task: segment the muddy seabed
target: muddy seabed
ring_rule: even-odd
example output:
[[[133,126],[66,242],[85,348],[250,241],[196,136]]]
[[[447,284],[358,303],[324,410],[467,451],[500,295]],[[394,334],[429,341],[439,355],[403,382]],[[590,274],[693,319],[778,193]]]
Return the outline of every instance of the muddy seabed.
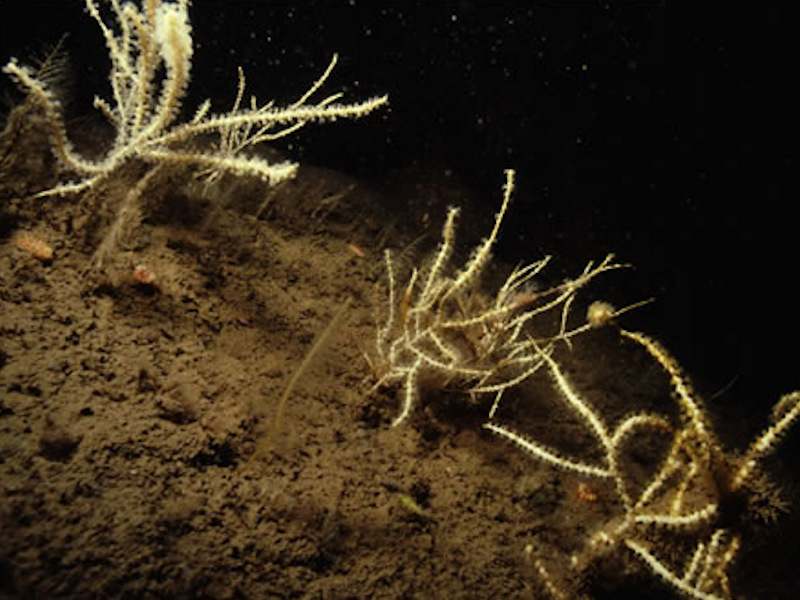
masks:
[[[556,579],[591,531],[618,512],[612,490],[596,486],[597,502],[578,495],[578,480],[532,460],[480,428],[488,406],[471,404],[459,390],[428,392],[407,425],[389,429],[398,407],[397,390],[372,390],[375,379],[363,355],[372,349],[376,308],[382,309],[383,248],[407,248],[414,257],[435,246],[446,207],[469,196],[452,178],[403,175],[383,193],[335,172],[304,166],[295,180],[271,190],[251,182],[230,181],[208,192],[178,177],[153,188],[142,224],[126,237],[107,272],[86,269],[117,204],[142,173],[134,167],[85,197],[33,200],[30,195],[58,181],[41,123],[23,108],[12,113],[0,146],[0,599],[164,598],[546,598],[530,557],[545,557]],[[584,336],[561,358],[574,381],[595,403],[616,416],[651,404],[669,393],[666,379],[651,359],[601,330]],[[552,438],[567,451],[592,454],[591,434],[557,406],[544,373],[505,398],[500,418],[519,430]],[[732,578],[736,590],[789,599],[787,580],[792,553],[771,552],[775,545],[751,542]],[[669,597],[673,595],[627,556],[620,556],[610,565],[598,565],[581,585],[590,598]],[[277,435],[265,435],[285,386],[318,335],[348,300],[344,326],[289,399],[284,429]],[[464,204],[458,243],[465,253],[491,226],[493,203]],[[54,248],[53,261],[41,262],[11,242],[16,231],[28,231]],[[133,279],[138,264],[155,276],[152,286]],[[603,290],[585,291],[585,302]]]

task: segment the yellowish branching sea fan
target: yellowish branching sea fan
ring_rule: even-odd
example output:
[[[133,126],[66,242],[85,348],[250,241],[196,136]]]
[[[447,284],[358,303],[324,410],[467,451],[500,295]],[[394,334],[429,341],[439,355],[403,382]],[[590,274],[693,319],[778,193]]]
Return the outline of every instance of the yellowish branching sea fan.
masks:
[[[379,380],[375,387],[400,383],[402,387],[402,403],[400,412],[393,422],[394,427],[407,418],[416,403],[421,385],[437,387],[453,386],[468,390],[470,394],[495,394],[495,406],[505,390],[521,383],[545,364],[544,359],[559,339],[566,342],[589,326],[568,330],[567,317],[577,291],[599,274],[621,266],[608,256],[598,264],[589,263],[579,276],[545,290],[536,290],[532,281],[549,263],[549,257],[515,269],[494,294],[485,294],[481,288],[481,276],[489,263],[502,221],[509,205],[514,185],[514,170],[507,170],[502,203],[490,233],[461,268],[454,271],[450,265],[455,243],[455,223],[460,209],[452,207],[447,214],[440,245],[427,265],[412,269],[407,281],[399,289],[392,253],[388,250],[385,256],[388,284],[386,315],[377,329],[374,354],[369,359]],[[531,332],[532,321],[537,318],[559,323],[549,334]]]
[[[800,419],[800,390],[784,395],[774,407],[771,423],[742,454],[724,449],[714,431],[705,407],[675,359],[660,343],[645,334],[618,328],[621,337],[642,347],[663,369],[669,377],[678,412],[677,422],[664,415],[640,412],[612,423],[575,388],[561,366],[550,354],[542,350],[539,355],[546,364],[561,399],[593,435],[604,456],[598,462],[567,454],[491,420],[484,427],[504,438],[541,461],[578,476],[609,481],[615,490],[622,512],[587,538],[586,548],[572,556],[571,565],[580,572],[600,556],[623,548],[632,553],[645,567],[683,595],[698,600],[732,600],[729,572],[740,547],[743,532],[756,521],[772,521],[785,507],[778,490],[760,469],[761,460],[775,449],[782,436]],[[633,480],[625,458],[635,435],[658,436],[667,441],[666,454],[644,482]],[[589,322],[594,326],[614,326],[611,306],[598,303],[589,308]],[[556,589],[552,596],[564,595],[550,576],[543,558],[535,563],[546,588]],[[683,555],[683,562],[674,559]]]
[[[205,176],[213,179],[224,173],[255,176],[272,184],[292,176],[297,166],[289,162],[272,163],[246,151],[259,144],[286,136],[308,123],[364,116],[387,102],[386,95],[353,104],[337,103],[342,94],[334,94],[315,102],[309,100],[323,85],[336,64],[336,55],[320,78],[299,98],[288,106],[278,107],[272,102],[260,105],[253,96],[248,105],[242,106],[245,84],[244,74],[239,69],[239,87],[233,107],[228,113],[212,114],[210,101],[203,102],[188,122],[177,122],[190,79],[194,49],[187,1],[144,0],[141,7],[132,2],[108,1],[116,23],[112,25],[106,23],[95,0],[86,0],[86,9],[102,30],[111,63],[109,78],[112,93],[110,101],[96,96],[94,104],[116,129],[113,145],[100,160],[91,160],[77,153],[68,138],[59,101],[34,69],[24,66],[14,57],[3,68],[45,113],[51,135],[53,151],[64,168],[79,178],[43,191],[40,196],[78,192],[94,186],[128,161],[135,159],[158,165],[171,163],[197,166]],[[211,150],[198,150],[191,142],[209,134],[219,139]]]
[[[237,176],[253,176],[271,185],[292,177],[298,165],[287,161],[272,162],[252,151],[257,145],[284,137],[313,122],[329,122],[341,118],[359,118],[387,103],[387,96],[381,96],[350,104],[339,103],[341,94],[337,93],[316,101],[311,100],[327,80],[337,61],[336,54],[321,76],[294,102],[286,106],[276,106],[273,101],[260,105],[254,96],[244,103],[245,79],[240,67],[238,89],[231,111],[213,114],[210,101],[204,101],[187,122],[178,121],[189,83],[194,49],[187,0],[145,0],[138,5],[131,1],[107,0],[115,23],[107,23],[96,0],[85,0],[88,13],[97,23],[105,40],[111,64],[109,76],[111,99],[95,98],[94,105],[114,127],[114,141],[100,159],[90,159],[76,151],[68,137],[60,102],[40,72],[12,58],[2,69],[28,94],[29,99],[45,116],[53,151],[63,169],[71,174],[72,179],[40,192],[38,197],[78,193],[95,187],[134,160],[151,167],[115,209],[117,217],[94,255],[93,266],[104,266],[123,233],[135,226],[145,188],[170,167],[191,167],[195,176],[210,183],[227,173]]]

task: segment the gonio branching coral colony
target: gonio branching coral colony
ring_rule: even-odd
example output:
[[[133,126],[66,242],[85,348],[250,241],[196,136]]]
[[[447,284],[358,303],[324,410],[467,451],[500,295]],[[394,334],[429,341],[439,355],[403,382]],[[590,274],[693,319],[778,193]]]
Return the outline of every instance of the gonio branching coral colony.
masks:
[[[683,595],[700,600],[732,600],[729,572],[745,535],[756,522],[771,523],[786,508],[778,488],[759,467],[763,458],[773,451],[786,431],[800,419],[800,390],[784,395],[773,408],[770,424],[742,454],[725,450],[714,432],[707,411],[674,358],[661,344],[645,334],[619,328],[620,336],[642,347],[668,374],[679,413],[676,423],[664,414],[634,413],[612,424],[573,385],[559,364],[549,352],[539,351],[561,399],[595,437],[604,457],[599,463],[568,455],[491,420],[484,427],[513,443],[537,459],[584,478],[609,481],[621,505],[621,512],[587,537],[584,549],[571,557],[571,567],[576,574],[585,571],[593,561],[624,549],[632,553],[643,565]],[[627,454],[633,437],[640,434],[667,438],[666,452],[661,462],[652,466],[649,477],[643,481],[632,478]],[[560,582],[553,581],[545,558],[537,558],[536,565],[553,597],[572,598]],[[603,302],[590,307],[588,322],[595,326],[614,326],[613,310]]]
[[[479,245],[461,268],[454,271],[450,265],[455,243],[455,222],[460,210],[452,207],[448,212],[442,234],[442,241],[430,262],[422,268],[413,268],[406,282],[399,288],[391,251],[385,253],[388,287],[385,316],[377,331],[374,356],[369,358],[373,370],[379,377],[378,386],[402,383],[402,408],[392,424],[397,426],[408,417],[416,402],[420,385],[461,387],[473,394],[495,394],[495,406],[504,391],[524,381],[544,364],[543,356],[551,352],[557,340],[566,342],[587,327],[567,330],[567,317],[577,291],[601,273],[621,267],[610,255],[597,264],[589,263],[581,274],[549,289],[536,291],[532,283],[549,262],[549,257],[514,270],[493,296],[485,296],[481,288],[481,277],[488,263],[513,191],[515,171],[507,170],[502,203],[489,236]],[[557,328],[549,333],[532,337],[528,327],[534,319],[557,322]],[[546,319],[555,314],[558,319]]]
[[[194,50],[187,0],[145,0],[140,8],[132,2],[108,1],[115,23],[107,23],[95,0],[86,0],[86,9],[99,26],[105,40],[111,64],[109,76],[111,100],[95,97],[94,105],[115,128],[114,142],[103,157],[96,160],[83,156],[74,149],[68,137],[60,103],[55,93],[33,68],[24,66],[13,57],[2,69],[18,83],[46,116],[53,152],[62,166],[74,179],[42,191],[39,196],[71,194],[96,187],[131,161],[140,161],[151,166],[151,170],[123,201],[98,262],[102,262],[121,233],[132,221],[139,198],[159,168],[192,166],[200,177],[212,181],[225,173],[241,176],[254,176],[272,185],[293,176],[298,165],[287,161],[272,162],[250,151],[260,144],[287,136],[308,123],[360,117],[387,103],[387,96],[382,96],[351,104],[338,103],[341,94],[337,93],[316,101],[311,100],[328,78],[336,63],[335,54],[327,68],[302,96],[288,106],[277,106],[272,102],[259,105],[254,95],[244,103],[245,77],[239,68],[239,84],[233,107],[227,113],[213,113],[210,101],[203,102],[187,122],[178,121],[183,101],[189,86]],[[209,136],[217,138],[209,149],[199,142]]]

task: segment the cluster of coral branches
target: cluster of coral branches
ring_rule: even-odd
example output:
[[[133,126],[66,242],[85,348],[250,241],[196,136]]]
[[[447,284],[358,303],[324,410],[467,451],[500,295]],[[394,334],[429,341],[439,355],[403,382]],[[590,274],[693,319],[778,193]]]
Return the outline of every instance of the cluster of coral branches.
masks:
[[[741,545],[741,532],[750,520],[772,521],[783,506],[777,489],[758,466],[763,458],[774,450],[784,433],[800,418],[800,390],[786,395],[774,406],[771,423],[742,455],[726,451],[719,442],[703,405],[674,358],[654,338],[618,327],[615,318],[635,305],[619,310],[602,301],[590,305],[585,324],[569,328],[567,318],[576,293],[595,276],[620,266],[609,256],[597,265],[589,264],[578,277],[540,292],[528,284],[547,264],[548,258],[514,270],[493,296],[481,291],[480,276],[488,262],[512,193],[514,173],[508,170],[503,201],[490,235],[474,250],[469,260],[455,272],[448,265],[454,250],[456,209],[449,210],[438,249],[424,268],[413,268],[405,284],[399,287],[391,253],[387,252],[388,289],[386,317],[377,329],[374,371],[379,374],[378,385],[401,384],[401,410],[392,425],[406,421],[422,389],[449,386],[477,394],[496,394],[484,427],[541,461],[583,478],[611,481],[623,511],[587,538],[584,550],[569,561],[577,579],[596,558],[623,549],[632,553],[644,566],[682,594],[700,600],[730,600],[729,570]],[[593,327],[615,327],[622,337],[641,346],[669,375],[679,416],[675,423],[667,415],[639,412],[612,424],[573,385],[555,357],[555,346]],[[563,405],[593,434],[604,458],[597,462],[569,455],[496,422],[494,416],[503,392],[521,383],[541,368],[547,368]],[[667,450],[644,484],[633,480],[626,468],[626,451],[637,433],[667,438]],[[537,558],[536,567],[548,592],[558,598],[575,598],[580,589],[565,590],[569,582],[555,582],[545,561]],[[533,318],[549,314],[559,326],[545,336],[536,330]],[[675,564],[667,558],[688,549],[686,564]]]
[[[598,264],[589,263],[580,275],[546,290],[537,291],[532,283],[549,262],[549,257],[514,270],[491,299],[481,291],[481,276],[488,263],[513,191],[515,172],[507,170],[502,204],[490,234],[473,252],[469,260],[455,273],[450,265],[455,241],[455,222],[460,210],[453,208],[449,209],[442,233],[442,241],[433,257],[425,267],[412,269],[407,282],[399,290],[391,250],[385,254],[388,277],[388,299],[385,319],[378,329],[373,371],[380,374],[378,386],[401,381],[403,390],[402,408],[392,425],[403,423],[416,403],[420,387],[442,387],[446,385],[467,389],[473,394],[494,393],[496,406],[504,391],[522,382],[543,366],[545,357],[551,352],[556,341],[568,341],[587,327],[567,331],[567,317],[577,291],[601,273],[624,266],[613,262],[613,256],[608,256]],[[529,326],[534,319],[544,320],[555,313],[559,315],[557,328],[548,335],[532,337]]]
[[[337,61],[335,54],[322,75],[295,101],[287,106],[276,106],[273,101],[260,105],[254,95],[244,104],[245,78],[240,67],[238,89],[231,111],[213,114],[210,101],[203,102],[187,122],[178,120],[190,80],[194,49],[187,1],[144,0],[140,8],[132,2],[109,1],[114,23],[107,23],[94,0],[85,0],[88,12],[97,23],[105,40],[111,64],[109,76],[111,100],[95,97],[94,105],[112,124],[115,134],[113,144],[100,159],[90,159],[78,153],[69,141],[57,92],[37,70],[23,65],[13,58],[3,67],[45,115],[50,133],[52,149],[62,168],[74,176],[72,180],[41,191],[39,197],[81,192],[95,187],[133,161],[143,162],[152,168],[116,211],[117,217],[94,262],[100,265],[107,258],[124,230],[134,227],[138,201],[158,170],[190,166],[196,176],[212,181],[224,174],[256,177],[271,185],[292,177],[298,165],[287,161],[272,162],[252,151],[256,146],[287,136],[309,123],[361,117],[387,103],[386,95],[351,104],[337,103],[342,94],[337,93],[314,102],[310,101],[327,80]],[[204,142],[208,137],[217,139],[210,145]]]
[[[763,515],[763,497],[777,493],[759,467],[763,458],[774,450],[784,433],[800,418],[800,391],[787,394],[775,405],[770,425],[742,455],[726,451],[717,439],[705,409],[673,357],[652,337],[618,328],[620,336],[642,347],[669,375],[680,418],[641,412],[612,424],[574,387],[556,358],[555,348],[592,327],[617,326],[616,318],[631,307],[617,311],[603,302],[591,305],[586,323],[570,327],[568,317],[578,291],[600,274],[620,267],[610,255],[573,278],[543,290],[532,284],[549,262],[549,257],[515,269],[495,292],[487,295],[480,284],[513,192],[514,171],[507,171],[503,200],[490,233],[460,268],[452,268],[458,208],[448,211],[439,247],[425,265],[412,268],[404,284],[399,279],[391,251],[384,255],[388,274],[387,313],[378,326],[372,363],[379,385],[399,385],[402,390],[401,408],[392,425],[404,423],[417,403],[421,388],[457,387],[473,396],[494,394],[485,428],[512,442],[537,459],[583,478],[611,481],[623,513],[586,539],[586,548],[571,561],[578,571],[598,556],[618,549],[628,551],[643,565],[684,595],[700,600],[730,600],[729,572],[740,546],[742,523]],[[85,0],[87,10],[102,32],[111,62],[111,100],[95,98],[95,106],[114,126],[114,141],[99,160],[82,156],[70,143],[57,93],[49,86],[45,74],[11,59],[2,69],[17,82],[47,119],[54,156],[73,179],[42,191],[37,196],[63,195],[93,189],[133,161],[148,168],[117,208],[115,218],[92,263],[103,266],[123,233],[137,223],[140,197],[162,169],[190,167],[194,175],[211,182],[224,174],[256,177],[272,185],[293,175],[297,165],[287,162],[273,163],[252,151],[256,146],[289,135],[308,123],[362,117],[388,102],[384,95],[353,104],[339,104],[340,93],[311,102],[336,65],[336,56],[323,73],[295,102],[283,107],[244,100],[245,80],[241,68],[236,96],[230,111],[214,114],[209,101],[202,103],[188,122],[178,120],[191,75],[193,44],[187,0],[145,0],[140,4],[108,0],[109,24],[94,0]],[[569,455],[496,422],[494,416],[504,393],[542,369],[547,369],[563,403],[593,435],[604,456],[599,463]],[[644,485],[631,480],[625,468],[626,452],[635,433],[667,438],[667,452]],[[551,595],[569,597],[551,577],[544,561],[538,561],[537,567]],[[670,544],[687,546],[692,549],[683,565],[670,560]]]

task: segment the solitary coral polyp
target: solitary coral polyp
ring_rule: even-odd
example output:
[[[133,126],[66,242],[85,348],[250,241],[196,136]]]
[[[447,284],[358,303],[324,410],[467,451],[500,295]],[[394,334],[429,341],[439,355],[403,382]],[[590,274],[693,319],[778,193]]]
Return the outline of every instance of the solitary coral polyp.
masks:
[[[27,252],[42,263],[49,263],[53,258],[53,250],[51,246],[41,239],[33,234],[26,232],[19,232],[13,236],[12,243],[19,248]]]
[[[193,46],[187,8],[185,4],[164,4],[158,7],[155,13],[155,21],[154,38],[156,42],[168,68],[175,68],[185,60],[190,59],[193,53]]]

